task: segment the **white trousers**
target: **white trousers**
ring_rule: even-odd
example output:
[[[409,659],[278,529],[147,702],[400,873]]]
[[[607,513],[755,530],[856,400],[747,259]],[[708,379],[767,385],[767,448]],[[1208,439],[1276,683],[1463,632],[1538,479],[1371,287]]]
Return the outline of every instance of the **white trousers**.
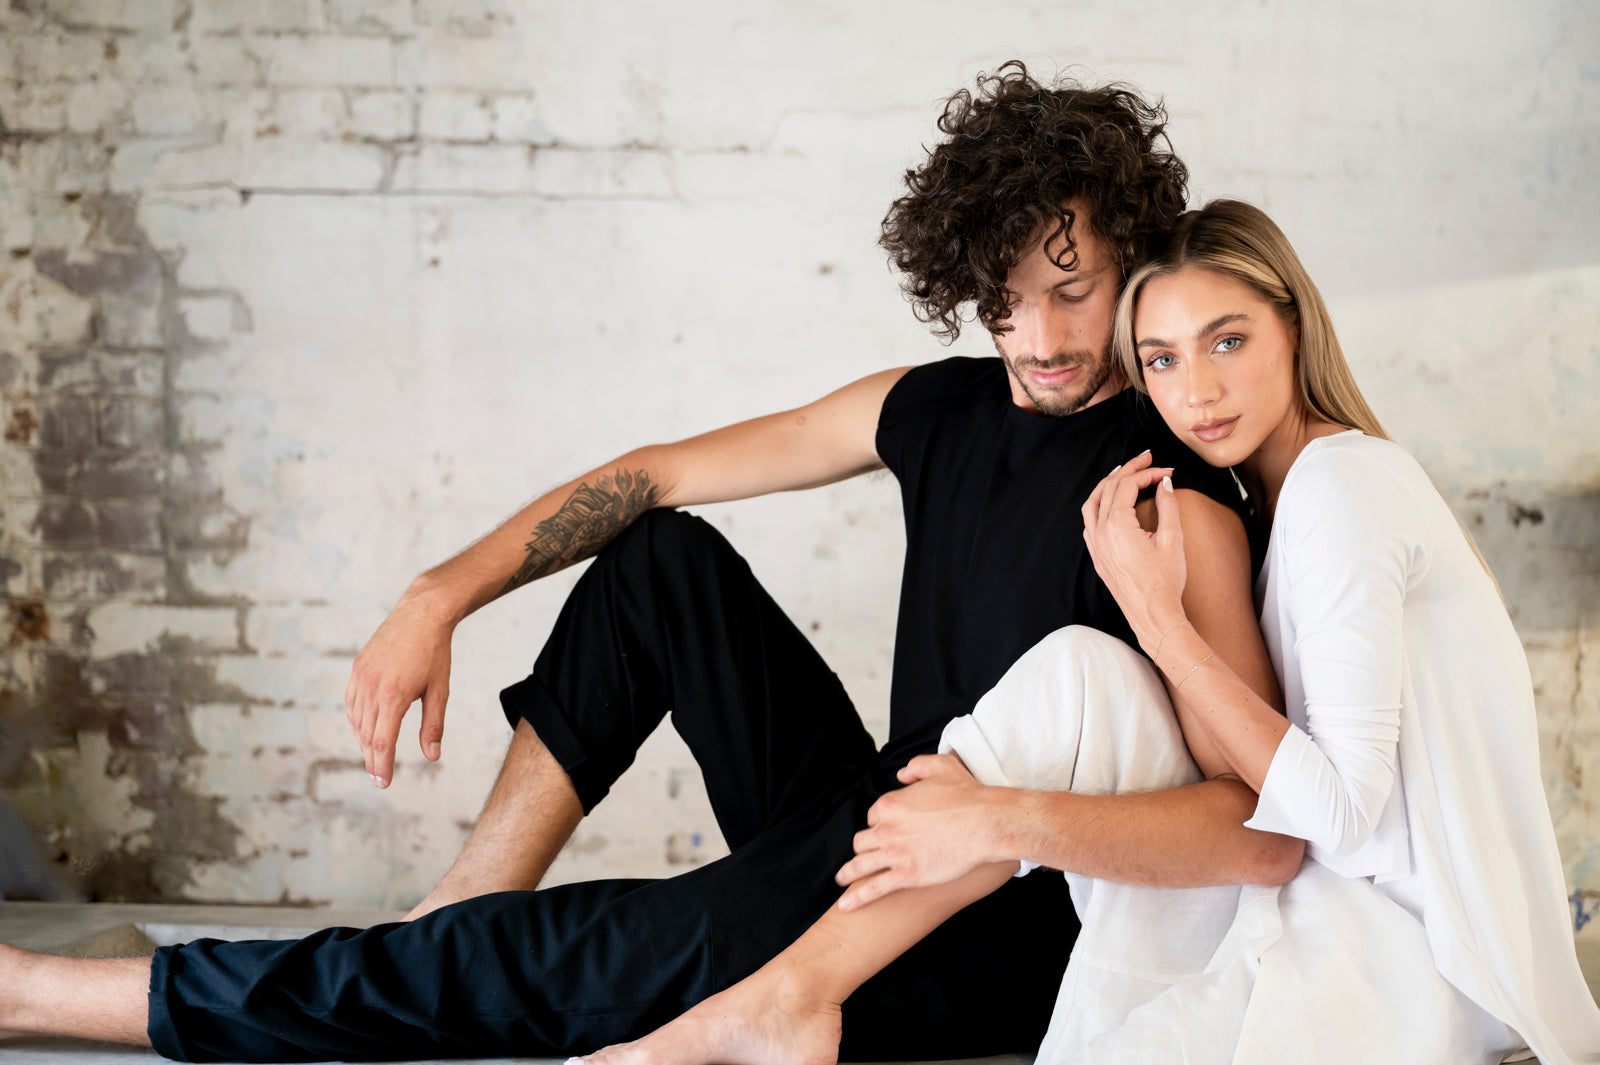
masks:
[[[1514,1037],[1445,981],[1434,966],[1421,923],[1366,879],[1341,877],[1309,860],[1290,885],[1175,889],[1137,887],[1065,873],[1082,928],[1065,975],[1037,1065],[1080,1063],[1218,1065],[1474,1063],[1498,1061]],[[953,720],[944,731],[940,750],[956,752],[982,784],[1087,794],[1127,793],[1174,787],[1200,781],[1160,678],[1151,664],[1118,639],[1077,625],[1051,634],[1024,655],[966,717]]]

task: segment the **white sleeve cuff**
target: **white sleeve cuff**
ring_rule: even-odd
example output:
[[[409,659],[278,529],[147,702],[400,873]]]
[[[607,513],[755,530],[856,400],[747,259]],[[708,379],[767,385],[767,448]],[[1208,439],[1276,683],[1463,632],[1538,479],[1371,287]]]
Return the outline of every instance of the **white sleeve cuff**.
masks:
[[[1244,827],[1307,839],[1305,775],[1297,770],[1304,763],[1307,749],[1315,746],[1309,735],[1298,726],[1291,723],[1274,754],[1259,794],[1254,815],[1244,823]]]

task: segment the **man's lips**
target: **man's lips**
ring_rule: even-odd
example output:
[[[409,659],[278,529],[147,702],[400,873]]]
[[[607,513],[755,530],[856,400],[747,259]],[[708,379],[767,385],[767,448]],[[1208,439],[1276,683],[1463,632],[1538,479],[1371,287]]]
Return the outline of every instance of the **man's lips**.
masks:
[[[1039,387],[1046,388],[1058,387],[1067,383],[1083,368],[1079,365],[1076,364],[1059,368],[1031,368],[1025,371],[1032,382]]]
[[[1192,427],[1191,432],[1202,441],[1209,442],[1216,442],[1225,438],[1231,434],[1237,423],[1239,416],[1235,416],[1230,418],[1220,419],[1198,424]]]

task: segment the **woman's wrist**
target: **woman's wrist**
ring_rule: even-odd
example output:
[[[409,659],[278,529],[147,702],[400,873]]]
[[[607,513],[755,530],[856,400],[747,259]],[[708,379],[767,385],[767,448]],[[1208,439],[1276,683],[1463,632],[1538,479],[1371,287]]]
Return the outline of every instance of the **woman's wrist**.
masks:
[[[1168,637],[1175,637],[1186,631],[1193,632],[1181,602],[1155,608],[1148,612],[1147,616],[1134,625],[1135,635],[1141,647],[1154,661],[1158,661],[1166,645],[1172,642]]]

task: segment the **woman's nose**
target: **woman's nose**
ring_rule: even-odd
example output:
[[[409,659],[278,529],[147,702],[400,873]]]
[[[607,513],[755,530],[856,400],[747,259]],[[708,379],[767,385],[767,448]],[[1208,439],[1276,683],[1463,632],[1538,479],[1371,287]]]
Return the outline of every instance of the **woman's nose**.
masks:
[[[1220,398],[1220,387],[1215,373],[1206,361],[1190,359],[1188,363],[1187,386],[1189,406],[1202,407],[1210,404]]]

